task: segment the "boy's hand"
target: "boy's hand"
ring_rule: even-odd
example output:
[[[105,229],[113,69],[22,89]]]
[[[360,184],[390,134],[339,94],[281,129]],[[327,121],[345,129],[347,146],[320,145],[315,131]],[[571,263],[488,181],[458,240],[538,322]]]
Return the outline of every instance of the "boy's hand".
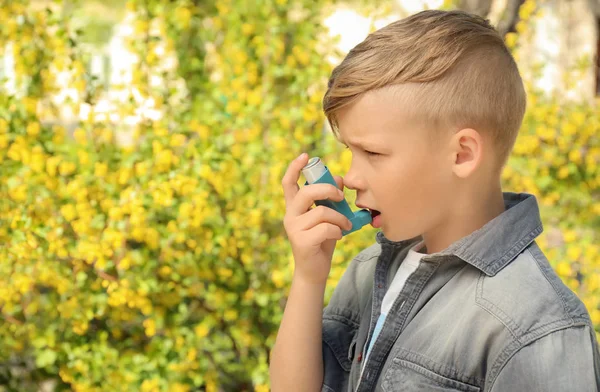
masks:
[[[349,230],[352,226],[351,222],[342,214],[330,208],[323,206],[312,208],[315,200],[329,199],[335,201],[340,201],[344,198],[343,191],[343,178],[339,176],[333,176],[339,188],[329,184],[313,184],[300,188],[297,183],[302,169],[308,162],[308,155],[304,154],[291,162],[282,180],[282,184],[286,203],[286,212],[283,222],[289,240],[291,244],[295,263],[294,277],[298,277],[307,282],[325,284],[330,271],[333,252],[337,241],[342,238],[342,229]]]

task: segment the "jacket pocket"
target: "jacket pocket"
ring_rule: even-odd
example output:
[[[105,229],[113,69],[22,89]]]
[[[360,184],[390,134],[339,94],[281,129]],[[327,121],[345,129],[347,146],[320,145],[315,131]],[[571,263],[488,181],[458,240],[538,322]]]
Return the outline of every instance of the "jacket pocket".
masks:
[[[480,388],[476,386],[458,381],[441,375],[422,366],[406,360],[394,357],[393,362],[386,372],[383,381],[381,385],[384,391],[391,392],[402,390],[411,391],[425,391],[434,390],[440,392],[453,392],[457,391],[464,392],[479,392]]]
[[[350,372],[356,341],[357,326],[350,322],[344,322],[338,316],[334,319],[324,318],[322,331],[323,339],[323,354],[324,376],[322,392],[346,392],[348,385]]]

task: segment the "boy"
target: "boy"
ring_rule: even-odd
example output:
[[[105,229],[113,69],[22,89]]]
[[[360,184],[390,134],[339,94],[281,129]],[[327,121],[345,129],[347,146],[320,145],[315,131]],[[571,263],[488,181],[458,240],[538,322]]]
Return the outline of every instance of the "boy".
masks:
[[[352,260],[323,311],[324,290],[335,244],[350,221],[332,209],[311,206],[318,199],[342,200],[342,192],[334,186],[320,183],[298,189],[299,172],[308,161],[306,153],[291,163],[282,181],[286,202],[284,225],[293,251],[295,267],[291,290],[271,358],[270,371],[272,391],[492,391],[597,391],[600,383],[600,357],[593,326],[581,300],[559,280],[534,239],[543,231],[536,200],[531,194],[501,192],[500,175],[515,141],[527,103],[518,68],[499,34],[482,18],[462,12],[424,11],[374,32],[352,50],[331,75],[323,107],[337,137],[352,150],[352,165],[344,178],[336,177],[337,187],[357,190],[357,207],[369,208],[375,217],[372,224],[379,229],[375,243]]]

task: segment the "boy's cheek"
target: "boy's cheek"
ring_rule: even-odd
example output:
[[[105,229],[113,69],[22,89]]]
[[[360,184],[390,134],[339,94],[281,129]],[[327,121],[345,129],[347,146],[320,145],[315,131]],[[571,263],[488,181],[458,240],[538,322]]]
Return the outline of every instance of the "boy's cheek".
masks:
[[[422,234],[425,228],[423,223],[429,220],[425,216],[417,214],[409,209],[398,209],[397,209],[386,212],[382,212],[382,230],[387,238],[393,241],[398,241],[410,239]]]

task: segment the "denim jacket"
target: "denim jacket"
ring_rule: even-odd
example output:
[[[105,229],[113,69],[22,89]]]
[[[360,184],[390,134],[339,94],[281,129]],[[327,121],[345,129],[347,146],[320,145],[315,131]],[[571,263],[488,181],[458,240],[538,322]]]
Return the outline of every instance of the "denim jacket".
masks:
[[[372,345],[368,360],[363,361],[365,343],[369,340],[380,312],[383,297],[408,250],[423,238],[392,242],[379,231],[374,244],[361,252],[351,261],[323,311],[322,329],[324,373],[322,392],[410,391],[527,392],[571,391],[586,392],[598,391],[600,387],[600,357],[595,332],[584,304],[556,275],[534,239],[543,231],[536,198],[529,194],[504,192],[505,211],[481,228],[456,242],[443,251],[425,256],[417,269],[408,279],[386,318],[382,331]]]

